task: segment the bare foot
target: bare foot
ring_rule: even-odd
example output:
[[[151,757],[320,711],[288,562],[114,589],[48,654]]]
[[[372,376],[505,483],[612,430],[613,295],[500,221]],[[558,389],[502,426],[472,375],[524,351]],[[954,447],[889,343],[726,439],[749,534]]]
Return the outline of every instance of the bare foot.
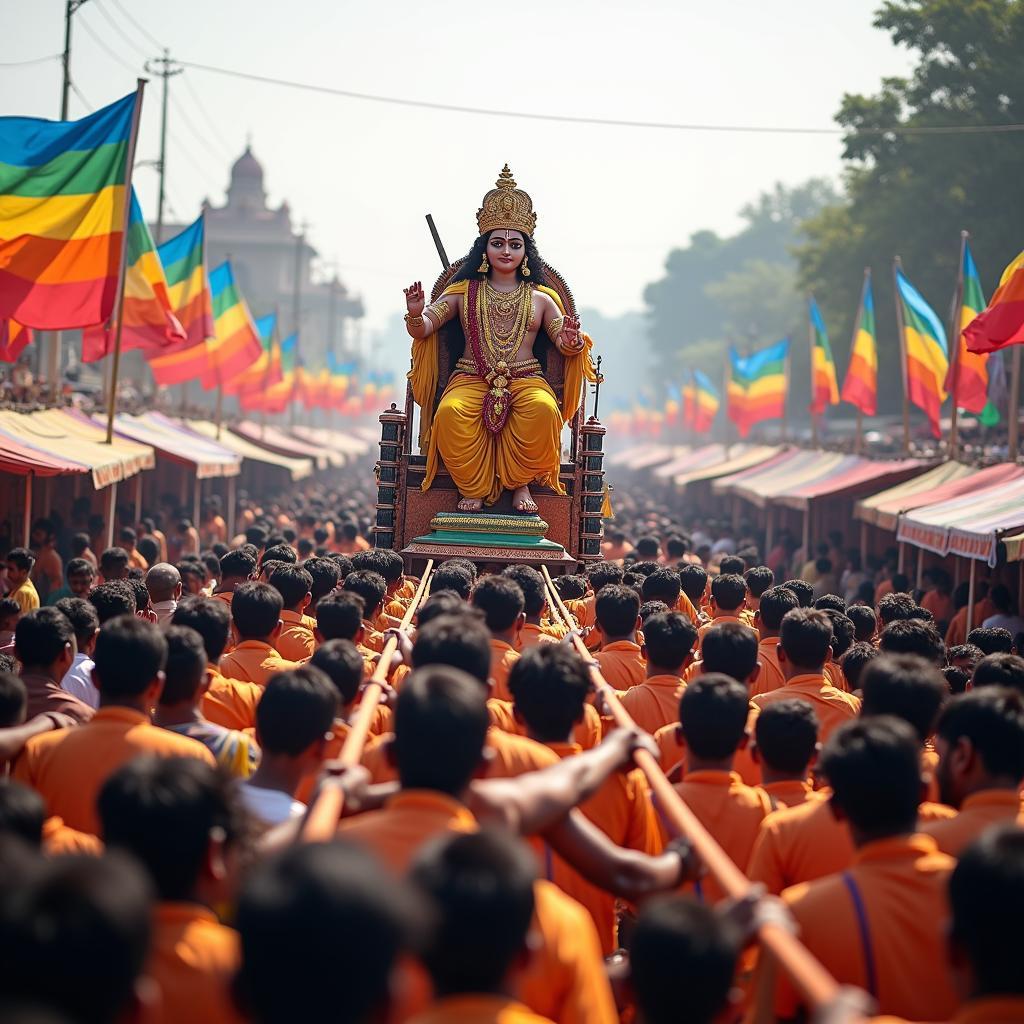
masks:
[[[468,498],[461,498],[457,505],[457,510],[464,512],[475,512],[480,510],[483,504],[482,499]]]
[[[538,507],[533,499],[528,486],[524,486],[513,491],[512,503],[515,510],[520,513],[533,514],[538,511]]]

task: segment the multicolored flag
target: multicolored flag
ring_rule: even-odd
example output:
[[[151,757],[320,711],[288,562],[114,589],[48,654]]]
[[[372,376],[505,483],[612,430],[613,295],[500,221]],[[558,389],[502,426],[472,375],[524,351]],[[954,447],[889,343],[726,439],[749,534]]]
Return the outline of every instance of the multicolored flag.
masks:
[[[222,387],[225,394],[236,394],[242,376],[258,361],[263,351],[261,340],[248,307],[235,281],[230,261],[225,261],[210,272],[210,286],[214,317],[214,340],[208,347],[209,366],[201,381],[204,388]]]
[[[666,395],[664,407],[664,421],[667,426],[676,426],[679,422],[682,404],[682,396],[679,387],[672,383],[666,384]]]
[[[926,413],[933,435],[941,438],[940,421],[941,406],[946,397],[945,384],[949,366],[947,338],[940,319],[897,265],[896,280],[898,299],[901,305],[907,392],[909,400]]]
[[[730,376],[727,395],[727,415],[736,426],[741,437],[747,437],[752,426],[765,420],[783,418],[785,414],[785,404],[789,339],[784,339],[743,358],[730,347]]]
[[[999,286],[985,310],[970,323],[965,331],[968,349],[973,352],[984,353],[1002,349],[1011,345],[1024,343],[1024,250],[1003,271]]]
[[[985,308],[985,300],[978,272],[968,242],[964,239],[961,266],[962,289],[956,359],[950,366],[945,383],[945,388],[952,396],[957,407],[979,415],[985,408],[988,401],[988,354],[971,352],[967,346],[965,330]]]
[[[1004,356],[1002,351],[997,351],[989,354],[988,370],[989,382],[987,403],[979,415],[979,421],[983,426],[992,427],[998,425],[1002,418],[1001,410],[1007,405],[1008,395]]]
[[[813,296],[809,300],[809,317],[811,340],[811,397],[810,412],[817,417],[823,414],[827,406],[839,404],[839,395],[835,363],[825,324],[819,308]]]
[[[132,187],[130,201],[121,339],[122,351],[137,349],[158,353],[171,344],[186,342],[186,332],[173,311],[164,270],[141,209],[136,192]],[[94,362],[113,352],[116,341],[116,325],[112,319],[106,325],[85,328],[82,340],[82,358],[84,362]]]
[[[330,379],[328,387],[328,395],[330,407],[337,410],[341,409],[348,395],[350,383],[356,372],[356,364],[352,362],[340,362],[338,358],[334,353],[328,352],[327,356]]]
[[[707,374],[700,370],[694,370],[693,375],[693,385],[694,389],[692,429],[697,432],[702,433],[709,431],[711,427],[720,405],[720,397],[718,391]]]
[[[285,410],[295,396],[298,347],[298,334],[294,333],[279,343],[281,379],[266,390],[263,407],[268,413],[279,413]]]
[[[274,353],[276,346],[275,336],[277,315],[274,313],[256,320],[255,324],[263,350],[260,356],[248,371],[242,374],[238,382],[237,393],[240,407],[247,411],[262,409],[266,390],[277,381],[274,377]],[[280,373],[280,357],[278,352],[276,368]]]
[[[211,296],[205,258],[205,223],[202,214],[195,222],[156,249],[165,274],[171,306],[185,333],[185,341],[159,354],[148,354],[147,358],[156,383],[162,387],[201,378],[208,370],[207,340],[215,335]]]
[[[33,331],[11,319],[0,320],[0,362],[13,363],[17,361],[22,352],[34,339]]]
[[[87,327],[107,322],[115,309],[124,241],[126,191],[139,93],[134,93],[76,122],[57,122],[25,117],[0,117],[0,319],[10,319],[34,329],[53,330]]]
[[[870,270],[865,272],[858,319],[850,353],[850,358],[840,397],[857,408],[864,416],[874,416],[877,411],[877,353],[875,315]]]
[[[691,371],[685,370],[682,391],[682,422],[685,427],[692,429],[696,410],[696,385]]]

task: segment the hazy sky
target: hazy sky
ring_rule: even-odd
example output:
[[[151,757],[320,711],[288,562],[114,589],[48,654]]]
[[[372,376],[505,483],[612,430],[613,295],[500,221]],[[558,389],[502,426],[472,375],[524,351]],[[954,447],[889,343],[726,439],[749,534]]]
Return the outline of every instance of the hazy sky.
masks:
[[[347,287],[363,296],[370,328],[404,308],[401,288],[415,278],[432,281],[440,268],[422,216],[432,211],[451,258],[465,253],[475,234],[475,210],[506,160],[539,214],[536,238],[542,254],[565,275],[581,303],[611,315],[642,307],[642,287],[659,275],[667,252],[697,229],[734,230],[739,208],[776,181],[792,184],[841,170],[838,136],[764,135],[586,126],[416,109],[313,94],[189,69],[171,81],[168,193],[174,217],[190,221],[204,195],[221,203],[229,168],[251,134],[273,204],[286,197],[325,259],[336,261]],[[131,91],[143,61],[157,47],[122,15],[118,2],[176,58],[362,92],[504,110],[679,123],[830,127],[843,92],[875,91],[882,76],[905,73],[910,59],[870,24],[876,0],[752,0],[607,3],[559,0],[500,3],[348,2],[344,0],[89,0],[75,16],[72,78],[87,102],[97,108]],[[63,43],[63,0],[0,0],[0,114],[59,115],[60,62],[13,68],[2,64],[59,53]],[[158,154],[160,82],[152,79],[147,93],[138,159],[152,159]],[[135,179],[147,217],[156,217],[156,173],[139,166]],[[70,116],[83,116],[88,108],[73,94]]]

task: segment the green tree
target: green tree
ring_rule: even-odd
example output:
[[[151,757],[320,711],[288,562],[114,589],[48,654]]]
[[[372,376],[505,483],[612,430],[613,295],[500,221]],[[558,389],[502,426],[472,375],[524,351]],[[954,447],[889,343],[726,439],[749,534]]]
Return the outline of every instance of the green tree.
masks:
[[[901,255],[905,272],[947,323],[954,290],[961,228],[971,231],[971,244],[987,294],[993,291],[1003,266],[1024,246],[1024,207],[1019,200],[1024,175],[1024,140],[1019,133],[990,130],[990,126],[1020,125],[1024,120],[1024,0],[890,0],[879,8],[873,23],[919,57],[908,78],[885,78],[877,95],[845,95],[836,120],[844,128],[846,201],[813,215],[803,226],[805,240],[797,249],[801,286],[815,292],[831,330],[841,376],[845,368],[864,266],[873,267],[879,342],[879,411],[896,412],[903,396],[892,290],[891,257]],[[974,132],[950,131],[966,127]]]

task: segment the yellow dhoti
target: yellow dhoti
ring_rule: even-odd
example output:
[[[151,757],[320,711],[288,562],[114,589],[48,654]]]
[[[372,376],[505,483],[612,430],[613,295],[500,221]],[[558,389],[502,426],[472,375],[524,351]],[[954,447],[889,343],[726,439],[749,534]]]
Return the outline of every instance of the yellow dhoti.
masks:
[[[566,493],[559,480],[563,417],[555,393],[542,377],[515,378],[509,382],[511,409],[507,420],[499,433],[492,433],[484,424],[483,403],[490,386],[479,377],[459,374],[452,378],[445,390],[433,418],[428,447],[426,475],[422,487],[426,491],[433,482],[441,458],[462,496],[481,499],[492,505],[506,488],[510,490],[535,482],[551,487],[560,494]]]

